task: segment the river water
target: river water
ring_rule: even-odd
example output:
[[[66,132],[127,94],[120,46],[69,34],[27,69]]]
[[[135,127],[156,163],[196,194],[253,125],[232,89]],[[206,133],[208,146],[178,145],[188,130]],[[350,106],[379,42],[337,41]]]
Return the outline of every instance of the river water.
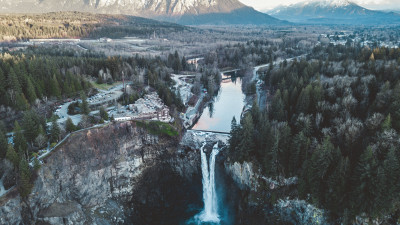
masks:
[[[235,117],[237,121],[240,121],[240,117],[243,109],[245,96],[242,90],[242,82],[241,78],[233,77],[222,74],[222,78],[221,87],[218,94],[203,112],[199,119],[192,129],[206,131],[230,132],[232,118]],[[220,224],[230,224],[229,221],[232,215],[226,215],[227,209],[228,207],[223,203],[222,196],[218,196],[225,191],[218,193],[217,188],[223,189],[224,183],[215,176],[216,172],[216,157],[220,150],[217,142],[214,146],[210,154],[206,155],[204,148],[206,141],[200,151],[202,172],[203,198],[203,208],[195,215],[190,219],[186,221],[186,224],[204,224],[211,225]]]
[[[223,74],[222,78],[221,87],[217,97],[214,100],[203,112],[197,123],[194,125],[193,130],[201,130],[223,132],[230,132],[231,128],[231,122],[233,117],[235,117],[237,121],[240,121],[240,117],[244,104],[245,95],[242,91],[242,83],[241,78],[232,78],[228,75]]]

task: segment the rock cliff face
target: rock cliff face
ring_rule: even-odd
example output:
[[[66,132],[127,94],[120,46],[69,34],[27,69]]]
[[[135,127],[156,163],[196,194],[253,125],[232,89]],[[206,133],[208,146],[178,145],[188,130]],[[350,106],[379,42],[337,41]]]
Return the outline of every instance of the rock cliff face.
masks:
[[[231,163],[226,162],[225,164],[225,168],[228,173],[241,189],[249,189],[256,192],[259,185],[258,181],[259,177],[258,174],[260,173],[255,173],[253,170],[253,165],[250,163],[246,162],[242,163],[243,164],[237,162]]]
[[[70,137],[65,144],[51,154],[38,172],[33,190],[27,201],[22,201],[18,194],[0,202],[1,224],[130,224],[134,221],[153,222],[161,218],[152,218],[148,221],[149,214],[143,206],[150,208],[156,206],[172,216],[175,212],[171,205],[170,197],[182,204],[195,203],[200,201],[200,195],[188,199],[182,191],[196,193],[196,186],[190,185],[195,176],[199,176],[199,158],[194,151],[184,151],[178,152],[178,139],[151,135],[145,129],[136,127],[134,122],[127,122],[108,125],[104,127],[81,132]]]
[[[329,224],[326,219],[326,215],[324,211],[319,209],[303,200],[298,200],[296,188],[298,181],[297,177],[285,178],[281,177],[273,178],[268,178],[262,175],[262,171],[250,162],[237,163],[239,162],[232,162],[228,159],[224,159],[224,169],[241,191],[236,191],[240,195],[239,208],[236,210],[238,215],[237,220],[242,224],[320,224]]]

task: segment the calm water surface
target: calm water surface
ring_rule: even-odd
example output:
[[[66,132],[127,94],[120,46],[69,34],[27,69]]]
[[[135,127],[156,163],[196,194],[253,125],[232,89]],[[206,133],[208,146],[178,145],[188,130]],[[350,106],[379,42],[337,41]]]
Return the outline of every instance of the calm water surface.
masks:
[[[244,100],[245,96],[241,88],[241,78],[234,78],[230,79],[230,76],[222,75],[223,80],[221,84],[221,88],[217,96],[212,104],[204,110],[202,115],[195,126],[191,129],[196,130],[202,130],[224,132],[230,132],[232,119],[234,116],[239,123],[240,117],[244,104]]]

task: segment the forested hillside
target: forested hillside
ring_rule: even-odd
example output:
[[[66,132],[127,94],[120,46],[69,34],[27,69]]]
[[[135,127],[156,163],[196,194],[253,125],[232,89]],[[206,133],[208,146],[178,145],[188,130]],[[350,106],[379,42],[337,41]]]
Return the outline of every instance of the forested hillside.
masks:
[[[260,74],[272,95],[266,111],[260,111],[256,103],[238,124],[232,120],[232,136],[230,140],[230,151],[235,161],[252,161],[259,165],[265,175],[275,177],[299,177],[299,183],[297,188],[299,197],[329,211],[333,224],[350,223],[356,216],[364,214],[372,219],[378,219],[393,223],[398,222],[400,194],[400,76],[400,49],[381,48],[371,49],[359,46],[328,45],[315,47],[306,60],[289,62],[285,61],[278,66],[270,66],[268,70]]]
[[[25,40],[35,38],[96,38],[103,37],[118,38],[128,36],[133,36],[146,37],[152,34],[156,30],[158,34],[180,31],[186,28],[180,25],[152,20],[139,17],[119,15],[109,15],[74,12],[58,12],[56,13],[34,14],[20,14],[0,15],[0,41],[8,41]]]
[[[102,54],[94,53],[77,52],[57,47],[43,48],[30,47],[25,51],[0,54],[0,105],[13,107],[18,110],[26,110],[37,102],[41,102],[45,99],[64,99],[68,97],[79,96],[80,91],[85,91],[91,88],[90,80],[98,83],[102,83],[106,82],[111,83],[122,80],[122,75],[125,74],[125,80],[135,80],[135,86],[140,87],[145,84],[149,84],[158,91],[166,104],[170,105],[174,104],[181,107],[181,103],[177,100],[175,94],[168,88],[172,81],[170,77],[170,70],[167,66],[175,67],[171,64],[174,62],[165,62],[159,58],[148,58],[136,56],[127,58],[117,57],[106,57]],[[100,74],[100,71],[108,72],[108,77],[105,81]],[[170,58],[179,57],[177,53]],[[177,69],[183,69],[179,65]]]

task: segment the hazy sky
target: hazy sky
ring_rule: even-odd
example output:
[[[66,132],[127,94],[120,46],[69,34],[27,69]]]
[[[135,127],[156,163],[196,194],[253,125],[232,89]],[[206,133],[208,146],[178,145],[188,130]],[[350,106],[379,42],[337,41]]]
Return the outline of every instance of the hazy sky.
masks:
[[[400,9],[400,0],[355,0],[351,2],[354,2],[360,5],[369,9]],[[258,10],[264,10],[271,9],[279,5],[285,4],[286,5],[303,1],[305,0],[282,0],[278,1],[274,0],[240,0],[241,2],[245,4],[253,7]]]

